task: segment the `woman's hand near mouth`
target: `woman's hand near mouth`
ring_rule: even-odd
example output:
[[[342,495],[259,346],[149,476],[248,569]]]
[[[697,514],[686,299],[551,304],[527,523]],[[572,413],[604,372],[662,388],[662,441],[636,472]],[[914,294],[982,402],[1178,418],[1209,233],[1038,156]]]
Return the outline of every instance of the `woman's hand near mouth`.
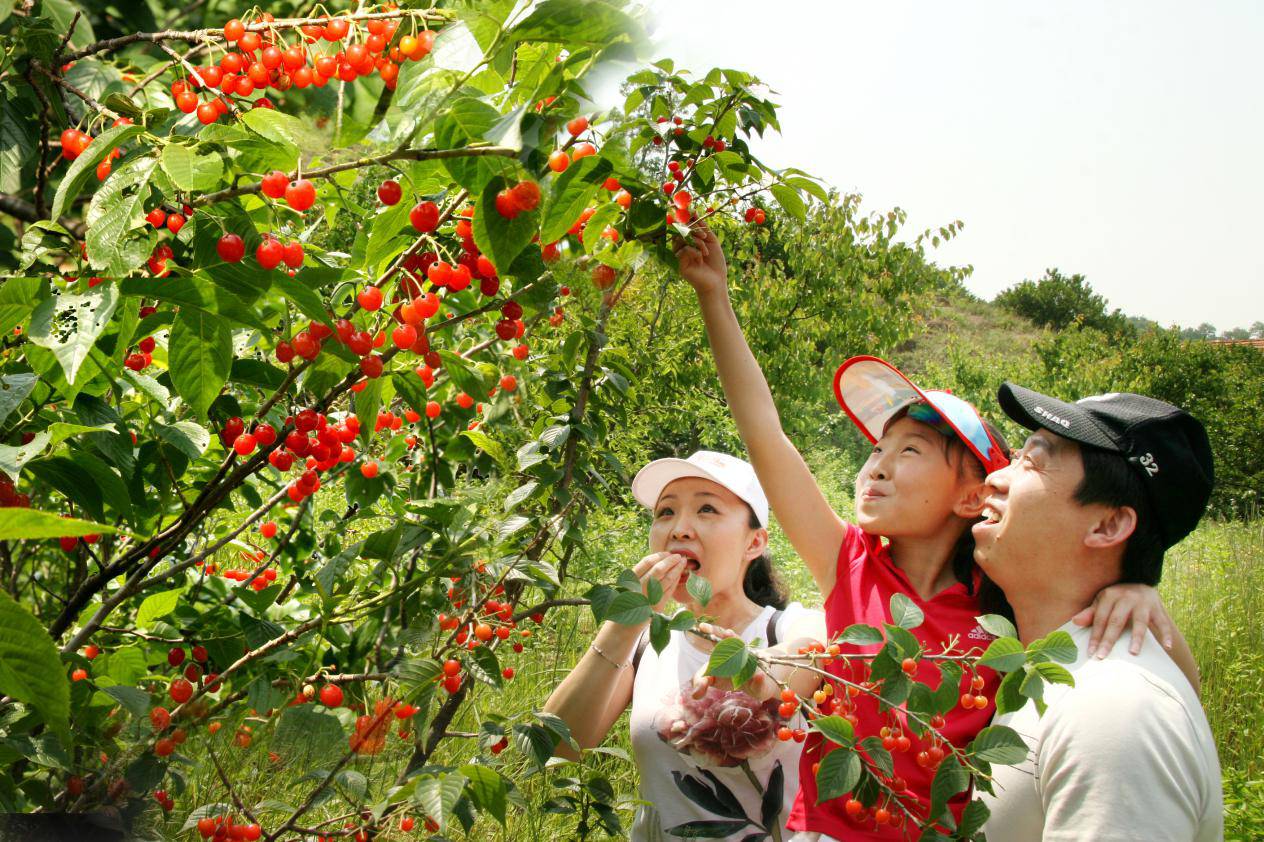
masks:
[[[661,611],[686,575],[688,570],[686,557],[677,553],[661,552],[647,555],[632,569],[641,581],[642,591],[648,595],[647,583],[651,579],[657,580],[662,587],[662,597],[653,607],[655,611]]]

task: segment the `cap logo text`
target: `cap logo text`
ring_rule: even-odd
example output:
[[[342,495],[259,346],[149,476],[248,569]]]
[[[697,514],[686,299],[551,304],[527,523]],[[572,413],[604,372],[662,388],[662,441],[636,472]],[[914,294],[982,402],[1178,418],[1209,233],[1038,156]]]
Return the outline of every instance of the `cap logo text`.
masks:
[[[1062,418],[1054,414],[1049,412],[1042,407],[1036,406],[1033,411],[1052,423],[1058,424],[1064,428],[1069,429],[1071,425],[1070,421]]]
[[[1151,453],[1147,453],[1138,457],[1138,462],[1145,470],[1149,476],[1153,476],[1159,473],[1159,467]]]

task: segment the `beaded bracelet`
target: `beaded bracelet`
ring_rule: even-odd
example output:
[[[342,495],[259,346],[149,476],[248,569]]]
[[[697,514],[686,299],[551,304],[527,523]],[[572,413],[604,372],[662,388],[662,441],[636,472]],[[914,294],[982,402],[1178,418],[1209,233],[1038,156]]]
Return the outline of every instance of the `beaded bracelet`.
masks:
[[[617,669],[622,669],[625,667],[629,666],[630,662],[618,663],[611,658],[594,642],[590,644],[590,649],[598,654],[601,658],[605,660]]]

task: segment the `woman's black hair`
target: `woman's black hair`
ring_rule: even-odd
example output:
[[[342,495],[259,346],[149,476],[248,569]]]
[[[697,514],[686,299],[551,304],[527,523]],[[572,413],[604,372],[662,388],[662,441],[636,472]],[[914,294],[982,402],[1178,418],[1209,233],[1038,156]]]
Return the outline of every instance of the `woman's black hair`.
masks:
[[[753,560],[746,569],[743,580],[743,589],[747,598],[760,605],[771,606],[779,610],[784,609],[788,601],[788,596],[784,585],[774,571],[771,554],[767,550],[762,554]],[[748,526],[753,529],[763,528],[753,509],[748,505],[749,515]]]

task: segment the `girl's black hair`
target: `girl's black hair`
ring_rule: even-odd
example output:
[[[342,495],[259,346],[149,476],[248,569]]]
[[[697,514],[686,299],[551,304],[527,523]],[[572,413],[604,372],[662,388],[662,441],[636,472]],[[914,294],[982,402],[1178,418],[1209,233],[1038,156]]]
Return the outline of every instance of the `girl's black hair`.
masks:
[[[767,550],[762,554],[753,560],[746,569],[743,580],[743,589],[747,598],[760,605],[771,606],[779,610],[784,609],[788,601],[788,596],[784,585],[774,571],[771,554]],[[748,526],[753,529],[760,529],[762,525],[748,503],[749,515]]]

